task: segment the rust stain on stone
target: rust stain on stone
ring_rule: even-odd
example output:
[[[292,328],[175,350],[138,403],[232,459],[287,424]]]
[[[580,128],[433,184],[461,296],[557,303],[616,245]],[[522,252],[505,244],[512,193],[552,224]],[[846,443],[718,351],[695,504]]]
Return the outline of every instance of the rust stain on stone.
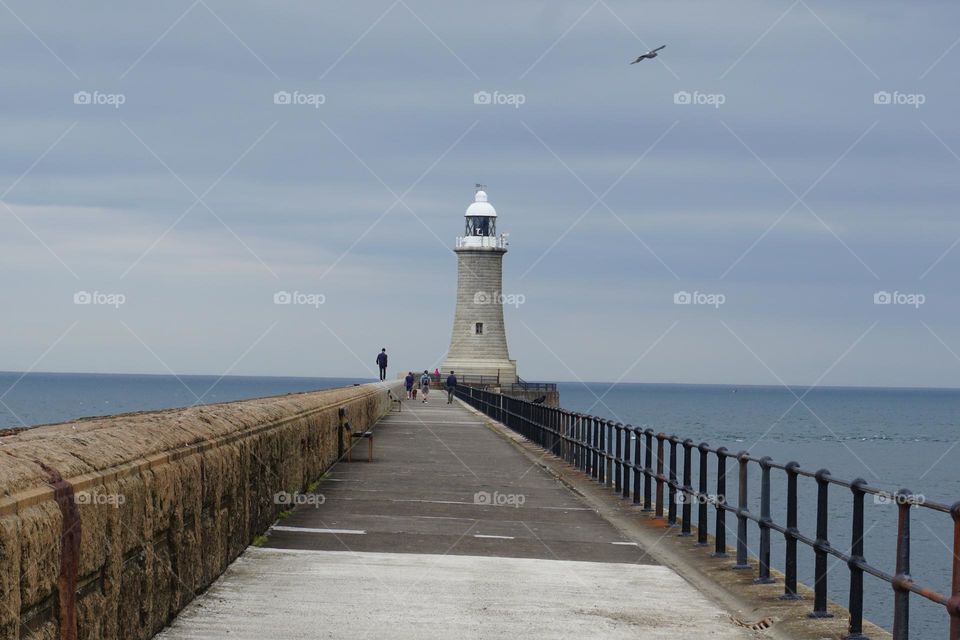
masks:
[[[60,509],[62,516],[60,571],[58,582],[58,601],[60,636],[61,640],[77,640],[77,630],[76,596],[81,536],[81,523],[72,485],[64,479],[57,470],[39,461],[35,461],[48,476],[48,482],[54,490],[54,498]]]

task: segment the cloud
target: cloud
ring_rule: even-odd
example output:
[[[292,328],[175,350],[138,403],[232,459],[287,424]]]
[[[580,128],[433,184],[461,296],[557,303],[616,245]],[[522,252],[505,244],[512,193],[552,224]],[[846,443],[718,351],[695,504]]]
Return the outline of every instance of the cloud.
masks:
[[[475,182],[485,182],[511,239],[503,287],[525,295],[529,303],[509,314],[511,346],[525,378],[574,378],[518,321],[537,329],[553,351],[583,379],[613,378],[674,320],[680,320],[668,355],[626,379],[770,383],[769,375],[708,335],[729,336],[711,315],[691,319],[669,301],[676,289],[723,290],[731,302],[722,309],[758,351],[777,355],[776,369],[790,382],[812,382],[860,326],[879,320],[906,351],[892,368],[865,354],[837,372],[836,384],[905,384],[960,384],[960,375],[929,352],[922,319],[959,350],[951,290],[960,252],[947,251],[960,234],[954,218],[960,130],[953,115],[959,95],[950,75],[957,9],[948,3],[924,2],[925,11],[861,2],[787,9],[790,5],[607,2],[582,15],[591,3],[488,3],[482,12],[438,1],[341,7],[292,4],[258,6],[217,1],[136,7],[119,4],[63,7],[56,12],[19,0],[9,4],[38,37],[12,19],[0,26],[0,54],[10,61],[0,128],[0,194],[19,218],[0,206],[0,288],[14,304],[0,346],[9,356],[2,369],[26,369],[60,333],[54,318],[81,327],[49,354],[46,369],[166,372],[118,321],[122,319],[180,372],[219,373],[273,322],[281,323],[234,371],[249,374],[366,375],[362,357],[371,346],[389,343],[397,361],[416,366],[443,356],[452,319],[456,261],[451,251]],[[122,288],[131,300],[118,315],[89,315],[69,301],[78,286]],[[923,290],[932,302],[912,317],[869,304],[873,289]],[[280,288],[323,292],[330,303],[317,315],[274,307],[271,294]],[[874,104],[880,91],[925,95],[923,107]],[[523,104],[475,104],[478,90],[524,96]],[[677,92],[724,95],[722,106],[676,103]],[[660,61],[628,66],[644,45],[668,44]],[[124,96],[122,105],[74,103],[75,92]],[[324,98],[277,105],[273,95],[284,90]],[[798,193],[806,201],[784,217]],[[914,33],[910,49],[893,45]]]

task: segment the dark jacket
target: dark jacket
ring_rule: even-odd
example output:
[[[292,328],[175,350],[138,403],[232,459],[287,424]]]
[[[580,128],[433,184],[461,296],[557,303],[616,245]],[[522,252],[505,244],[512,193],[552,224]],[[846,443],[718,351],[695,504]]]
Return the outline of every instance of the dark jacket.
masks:
[[[376,361],[378,365],[382,368],[386,368],[388,360],[387,353],[381,352],[377,357]]]
[[[456,387],[457,385],[457,377],[453,374],[451,374],[447,377],[446,382],[446,386],[449,387]]]
[[[405,385],[407,389],[412,389],[413,385],[414,385],[415,379],[413,375],[409,374],[405,377]]]

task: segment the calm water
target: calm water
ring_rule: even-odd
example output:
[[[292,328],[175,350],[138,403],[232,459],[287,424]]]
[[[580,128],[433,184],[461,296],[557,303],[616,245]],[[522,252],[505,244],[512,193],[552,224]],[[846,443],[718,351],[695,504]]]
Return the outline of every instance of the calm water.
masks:
[[[933,501],[951,504],[960,499],[960,471],[957,464],[960,447],[954,448],[960,438],[960,390],[826,388],[793,390],[805,404],[796,404],[796,397],[784,387],[732,387],[728,386],[619,384],[560,384],[561,402],[565,408],[643,426],[718,447],[725,446],[733,453],[748,449],[755,456],[767,455],[781,462],[795,460],[808,469],[828,468],[836,478],[851,479],[860,476],[876,487],[892,490],[905,486]],[[953,527],[949,516],[915,508],[912,512],[912,576],[920,583],[949,594]],[[896,507],[866,500],[866,555],[868,562],[889,573],[894,573],[896,522]],[[944,609],[913,596],[911,600],[911,637],[930,639],[947,637],[947,617]],[[850,552],[850,491],[832,487],[830,495],[830,541],[837,548]],[[887,584],[865,575],[866,618],[889,629],[891,625],[893,592]],[[815,538],[815,481],[800,481],[800,528],[803,533]],[[830,598],[846,605],[849,585],[847,566],[830,558],[828,580]],[[773,477],[773,519],[785,524],[785,501],[776,499],[786,485],[776,473]],[[813,554],[800,545],[801,582],[812,585]],[[759,472],[752,466],[751,511],[759,512]],[[774,533],[774,566],[783,570],[783,543]],[[728,462],[728,488],[736,488],[736,461]],[[759,542],[756,527],[751,524],[748,537],[752,556]],[[735,543],[735,518],[728,515],[728,543]],[[711,491],[716,477],[711,473]]]
[[[98,374],[31,373],[25,376],[19,373],[0,372],[0,428],[53,423],[83,417],[206,404],[339,387],[371,380],[336,378],[209,376],[134,375]]]
[[[960,447],[953,448],[960,436],[960,390],[817,388],[804,397],[804,407],[786,388],[626,384],[619,385],[560,383],[563,407],[652,428],[736,451],[748,449],[755,455],[768,455],[779,461],[797,460],[807,469],[827,468],[839,479],[861,477],[886,490],[907,487],[931,499],[949,504],[960,499],[960,474],[957,463]],[[0,428],[58,422],[79,417],[185,406],[200,402],[211,403],[344,386],[369,380],[333,378],[246,377],[115,375],[33,373],[21,379],[19,373],[0,373]],[[949,592],[952,525],[948,516],[913,510],[912,575],[918,582],[943,592]],[[893,574],[897,508],[868,501],[865,543],[868,562]],[[947,617],[942,608],[911,598],[911,637],[930,639],[946,637]],[[850,551],[849,491],[831,489],[830,540],[835,547]],[[884,583],[865,576],[867,618],[888,628],[891,622],[892,590]],[[800,519],[802,532],[814,537],[815,483],[801,480]],[[830,559],[829,596],[844,605],[847,601],[848,573],[845,565]],[[785,522],[785,505],[775,497],[782,494],[782,477],[773,476],[773,518]],[[800,544],[801,581],[812,585],[813,554]],[[774,534],[774,566],[782,570],[783,544]],[[752,510],[758,510],[759,486],[754,472],[750,489]],[[751,524],[749,542],[752,554],[757,546],[756,528]],[[735,541],[735,528],[729,529],[728,542]],[[805,389],[793,389],[801,397]]]

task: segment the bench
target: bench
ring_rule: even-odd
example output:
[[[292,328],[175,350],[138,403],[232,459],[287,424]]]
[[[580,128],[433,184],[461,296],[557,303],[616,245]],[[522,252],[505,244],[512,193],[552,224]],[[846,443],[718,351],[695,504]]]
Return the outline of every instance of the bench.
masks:
[[[341,421],[341,432],[344,430],[350,433],[351,443],[347,449],[347,461],[352,463],[352,450],[354,447],[353,441],[356,439],[366,439],[368,446],[368,462],[373,462],[373,431],[354,431],[351,422],[346,419],[348,413],[346,408],[340,408],[338,413]]]
[[[388,389],[387,394],[391,402],[391,412],[393,409],[394,405],[396,405],[397,411],[402,411],[403,404],[402,399],[393,396],[392,391]]]

